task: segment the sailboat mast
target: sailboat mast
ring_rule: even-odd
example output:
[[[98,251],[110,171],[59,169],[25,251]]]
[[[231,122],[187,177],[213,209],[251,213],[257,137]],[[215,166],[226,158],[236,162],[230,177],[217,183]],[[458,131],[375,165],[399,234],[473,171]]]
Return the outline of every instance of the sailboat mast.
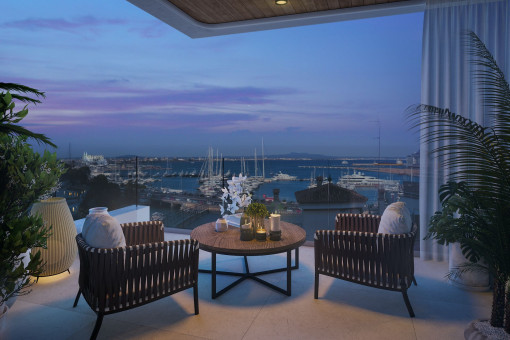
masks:
[[[258,174],[257,167],[257,156],[256,149],[255,147],[254,158],[254,175],[256,178]]]
[[[262,178],[265,179],[265,173],[264,156],[264,148],[263,137],[262,140]]]
[[[210,181],[213,175],[213,165],[214,167],[213,158],[214,152],[212,148],[213,147],[209,147],[208,164],[208,178]]]
[[[379,119],[377,120],[378,126],[378,169],[377,173],[378,177],[378,181],[380,182],[380,177],[381,151],[381,124],[379,120]],[[379,185],[378,186],[379,188]]]
[[[220,173],[219,169],[220,165],[219,154],[218,156],[219,151],[217,148],[216,155],[216,175],[217,177]]]

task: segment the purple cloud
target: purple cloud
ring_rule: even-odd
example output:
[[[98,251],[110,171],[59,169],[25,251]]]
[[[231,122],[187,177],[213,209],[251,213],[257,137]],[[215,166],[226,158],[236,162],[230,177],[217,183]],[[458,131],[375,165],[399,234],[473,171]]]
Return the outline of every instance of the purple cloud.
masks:
[[[65,127],[66,131],[78,130],[90,127],[108,127],[115,130],[121,130],[125,128],[134,127],[141,129],[160,130],[181,130],[187,128],[192,128],[198,130],[208,130],[217,128],[226,129],[231,128],[260,120],[256,114],[238,114],[234,115],[228,114],[182,114],[184,113],[162,115],[148,113],[130,114],[124,114],[118,113],[105,115],[97,114],[82,116],[64,116],[53,114],[39,114],[28,117],[24,122],[27,127],[45,128],[43,129],[53,128],[59,130]]]
[[[129,32],[134,32],[138,34],[140,36],[144,38],[157,38],[161,37],[166,34],[167,31],[168,33],[168,26],[160,23],[161,22],[156,22],[140,27],[129,28]]]
[[[49,83],[41,84],[40,88],[44,88],[47,95],[43,105],[45,110],[80,111],[85,114],[100,111],[105,113],[150,111],[161,112],[168,112],[178,107],[182,111],[188,109],[194,111],[199,107],[211,108],[223,105],[239,105],[243,106],[271,104],[278,100],[274,96],[294,94],[298,91],[287,88],[280,88],[272,89],[249,86],[243,87],[225,87],[200,85],[187,89],[180,90],[159,88],[155,89],[132,88],[128,79],[107,79],[93,84],[76,82],[64,83]]]
[[[121,25],[126,23],[126,20],[114,19],[101,19],[91,16],[85,16],[69,20],[65,19],[54,19],[32,18],[4,23],[2,26],[8,28],[15,28],[23,30],[28,30],[32,31],[44,29],[62,31],[72,33],[78,33],[84,29],[93,29],[103,25]]]

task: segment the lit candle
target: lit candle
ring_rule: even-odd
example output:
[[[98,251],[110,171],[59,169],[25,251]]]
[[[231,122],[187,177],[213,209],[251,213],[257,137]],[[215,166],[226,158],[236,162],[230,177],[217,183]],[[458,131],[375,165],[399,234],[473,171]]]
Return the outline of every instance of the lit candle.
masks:
[[[271,214],[270,219],[270,225],[271,231],[280,231],[280,214]]]
[[[256,239],[261,241],[265,241],[266,239],[266,230],[264,229],[257,229],[256,234]]]

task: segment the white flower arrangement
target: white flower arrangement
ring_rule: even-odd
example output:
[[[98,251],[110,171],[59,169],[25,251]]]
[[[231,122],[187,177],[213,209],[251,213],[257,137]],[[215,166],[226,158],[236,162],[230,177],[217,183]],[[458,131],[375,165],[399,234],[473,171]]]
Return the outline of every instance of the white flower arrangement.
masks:
[[[242,185],[246,180],[247,177],[240,174],[239,177],[232,176],[232,180],[227,180],[228,188],[222,188],[223,193],[221,197],[222,201],[222,204],[220,204],[220,211],[222,216],[234,214],[239,208],[246,207],[251,203],[251,194],[245,193]]]

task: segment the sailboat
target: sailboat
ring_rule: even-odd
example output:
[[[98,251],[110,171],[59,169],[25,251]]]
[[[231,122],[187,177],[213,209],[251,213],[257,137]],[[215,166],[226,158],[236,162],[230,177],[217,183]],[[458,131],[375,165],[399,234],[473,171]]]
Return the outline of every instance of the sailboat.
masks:
[[[168,171],[172,169],[170,167],[169,169],[168,157],[167,160],[167,166],[165,172],[163,173],[163,177],[171,177],[172,175],[170,171]]]
[[[215,160],[213,148],[209,146],[208,156],[201,168],[199,176],[199,183],[202,183],[199,188],[200,192],[206,196],[213,196],[217,194],[220,190],[221,175],[217,174],[217,172],[222,170],[220,168],[219,155],[217,150],[216,160]]]

